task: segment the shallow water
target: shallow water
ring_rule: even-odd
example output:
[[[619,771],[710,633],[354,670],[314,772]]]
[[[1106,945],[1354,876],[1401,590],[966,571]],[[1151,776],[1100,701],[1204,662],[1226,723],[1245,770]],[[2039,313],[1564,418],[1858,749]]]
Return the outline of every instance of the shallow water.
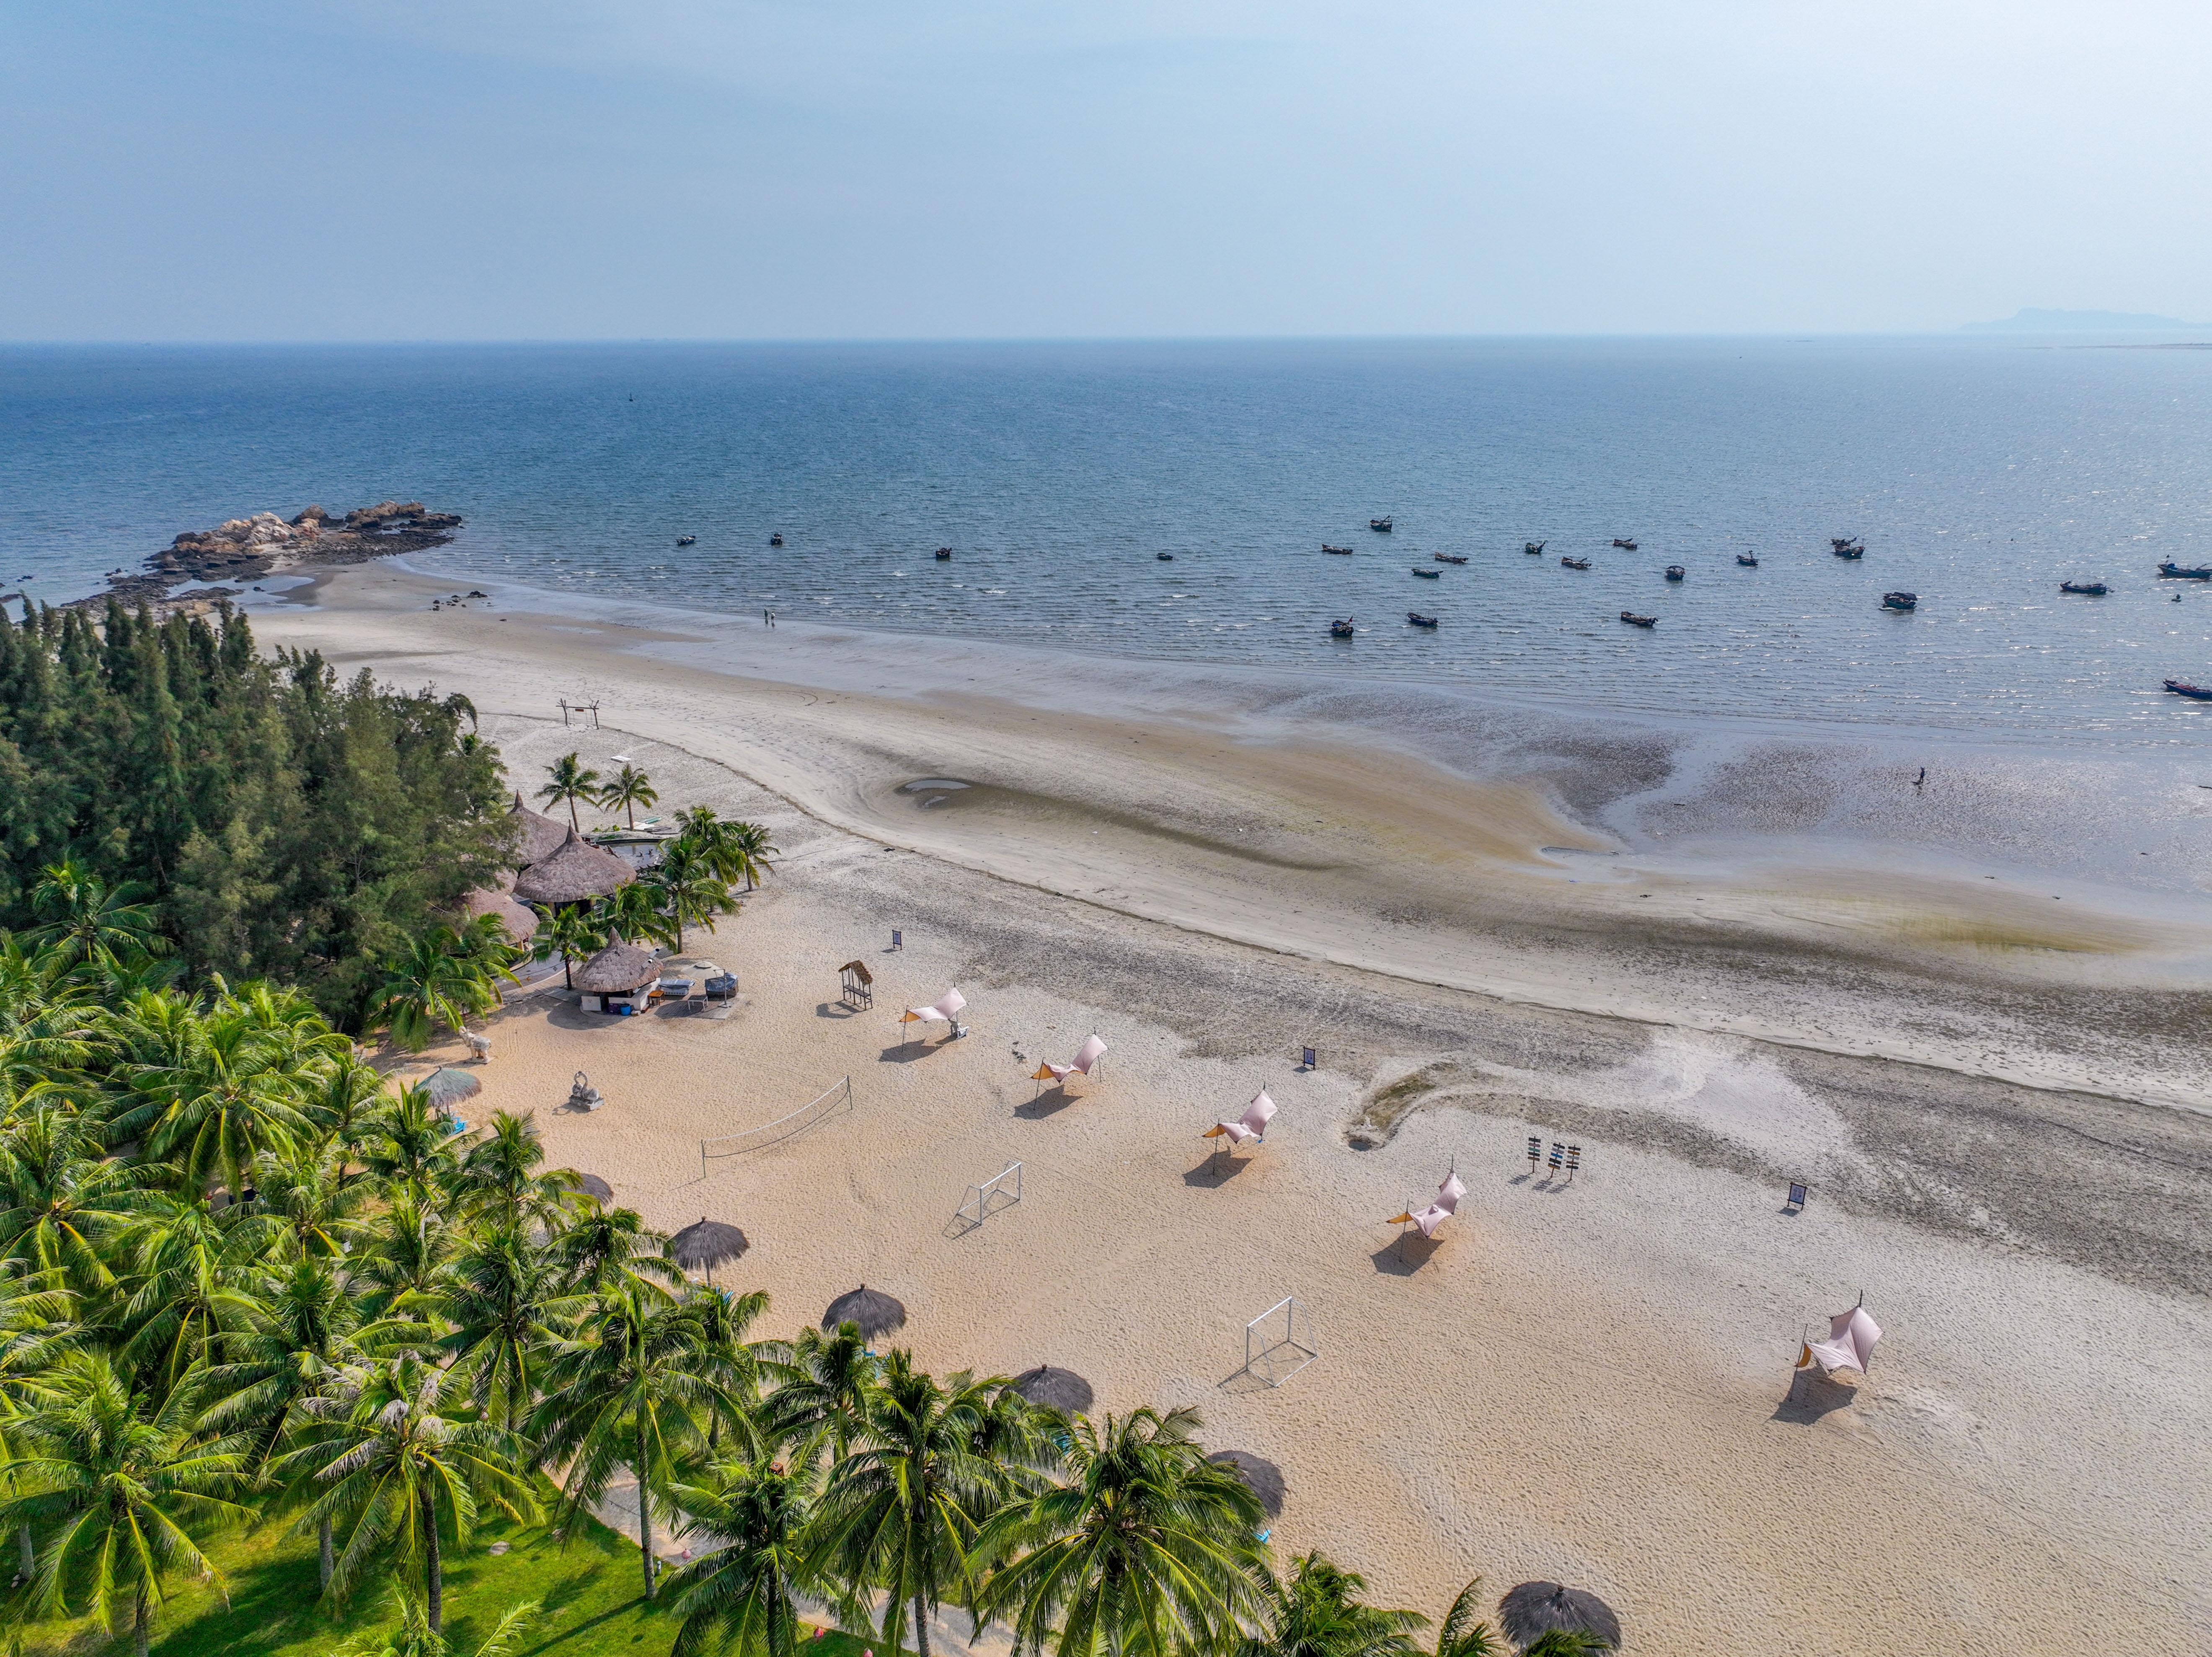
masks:
[[[2212,354],[1969,340],[1644,340],[830,347],[665,346],[195,349],[12,349],[0,353],[0,560],[50,598],[89,591],[184,530],[252,511],[416,497],[470,518],[460,541],[418,561],[462,577],[501,573],[586,601],[617,597],[1144,657],[1437,683],[1673,718],[1744,713],[1816,725],[1947,731],[2087,751],[2202,748],[2211,712],[2162,693],[2161,680],[2212,677],[2212,591],[2154,579],[2156,561],[2211,557]],[[2108,598],[2061,597],[2064,578],[2109,580]],[[1830,535],[1864,536],[1863,561],[1830,556]],[[1882,592],[1917,591],[1912,615],[1882,611]],[[1659,616],[1650,633],[1620,622],[1624,608]],[[1441,618],[1433,634],[1406,623],[1411,607]],[[1353,639],[1326,635],[1337,616],[1358,618]]]

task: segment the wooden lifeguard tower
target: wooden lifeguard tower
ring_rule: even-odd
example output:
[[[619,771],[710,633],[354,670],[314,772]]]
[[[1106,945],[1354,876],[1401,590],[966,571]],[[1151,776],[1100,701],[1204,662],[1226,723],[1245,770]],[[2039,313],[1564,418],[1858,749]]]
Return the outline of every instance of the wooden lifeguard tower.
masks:
[[[855,959],[844,963],[839,969],[841,977],[841,1001],[844,1005],[855,1010],[871,1010],[872,1006],[872,974],[862,961]]]

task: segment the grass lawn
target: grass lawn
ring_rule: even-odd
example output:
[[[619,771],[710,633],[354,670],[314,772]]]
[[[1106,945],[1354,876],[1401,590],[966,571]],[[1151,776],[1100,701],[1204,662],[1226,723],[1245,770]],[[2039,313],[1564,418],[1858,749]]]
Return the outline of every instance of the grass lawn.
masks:
[[[480,1528],[467,1550],[447,1561],[445,1579],[446,1632],[457,1657],[470,1657],[509,1605],[537,1599],[544,1611],[518,1648],[523,1657],[666,1657],[677,1625],[664,1611],[667,1594],[650,1608],[642,1599],[636,1545],[588,1519],[562,1544],[540,1530],[499,1523]],[[154,1657],[327,1657],[354,1641],[375,1649],[367,1636],[390,1628],[398,1619],[380,1587],[365,1587],[346,1616],[334,1618],[319,1606],[314,1541],[278,1524],[219,1539],[209,1551],[229,1588],[228,1607],[215,1587],[186,1580],[172,1585],[170,1605],[154,1624]],[[88,1657],[131,1650],[128,1628],[118,1641],[85,1621],[29,1630],[24,1657]],[[807,1646],[808,1657],[860,1657],[865,1642],[833,1630]],[[499,1541],[509,1545],[503,1556],[489,1551]]]

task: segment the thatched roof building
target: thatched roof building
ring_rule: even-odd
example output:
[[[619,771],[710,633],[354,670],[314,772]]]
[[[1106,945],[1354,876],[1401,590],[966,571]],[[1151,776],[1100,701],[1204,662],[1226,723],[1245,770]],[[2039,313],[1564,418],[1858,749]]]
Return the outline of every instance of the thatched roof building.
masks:
[[[515,882],[515,896],[526,901],[550,905],[581,902],[607,895],[635,879],[635,871],[623,859],[591,845],[570,828],[564,830],[561,845],[548,856],[523,871]]]
[[[658,981],[659,971],[655,954],[651,949],[627,942],[617,934],[574,971],[574,982],[578,991],[594,995],[620,995],[647,989]]]
[[[538,914],[503,890],[489,889],[470,892],[464,899],[464,910],[471,916],[495,914],[503,922],[511,938],[518,944],[528,944],[538,926]]]
[[[568,826],[527,807],[517,791],[509,814],[519,823],[520,830],[516,852],[517,867],[526,869],[559,851],[569,830]]]

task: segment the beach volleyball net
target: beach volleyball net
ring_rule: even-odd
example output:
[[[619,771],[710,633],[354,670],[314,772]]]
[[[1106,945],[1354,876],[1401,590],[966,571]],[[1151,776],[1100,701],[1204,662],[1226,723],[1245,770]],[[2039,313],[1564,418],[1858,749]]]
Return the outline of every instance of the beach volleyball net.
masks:
[[[1295,1296],[1287,1296],[1245,1325],[1245,1362],[1240,1374],[1250,1375],[1273,1388],[1319,1357],[1307,1308]]]
[[[711,1159],[744,1155],[805,1132],[822,1121],[852,1108],[853,1096],[849,1075],[796,1109],[761,1126],[700,1142],[703,1174]]]

